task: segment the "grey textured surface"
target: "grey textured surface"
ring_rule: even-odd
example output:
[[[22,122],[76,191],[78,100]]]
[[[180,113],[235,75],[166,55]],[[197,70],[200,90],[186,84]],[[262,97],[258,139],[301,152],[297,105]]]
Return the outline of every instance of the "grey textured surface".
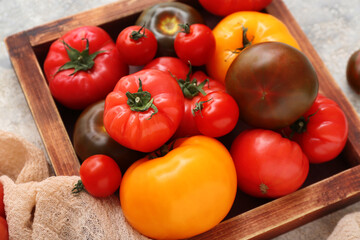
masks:
[[[3,39],[7,36],[39,25],[114,1],[115,0],[64,0],[60,1],[50,0],[45,1],[37,0],[14,0],[10,1],[0,0],[0,125],[0,129],[18,134],[43,149],[42,142],[20,86],[11,65]],[[286,4],[322,59],[336,81],[356,110],[360,115],[360,96],[350,89],[346,81],[345,72],[347,60],[354,51],[360,49],[360,0],[320,0],[316,1],[308,0],[295,1],[291,0],[283,0]],[[360,202],[359,202],[295,229],[276,238],[277,240],[296,239],[316,240],[325,239],[331,232],[339,219],[349,212],[360,211]]]

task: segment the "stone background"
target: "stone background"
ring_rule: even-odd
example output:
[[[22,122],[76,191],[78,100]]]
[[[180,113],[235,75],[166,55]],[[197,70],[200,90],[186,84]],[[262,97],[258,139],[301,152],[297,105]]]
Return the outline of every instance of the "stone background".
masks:
[[[24,30],[67,16],[115,1],[113,0],[64,0],[60,1],[50,0],[14,0],[10,1],[0,0],[0,122],[0,130],[9,131],[21,136],[43,149],[43,145],[25,98],[11,65],[4,41],[5,37]],[[354,51],[360,49],[360,0],[320,0],[316,1],[308,0],[283,0],[286,4],[322,59],[336,81],[356,110],[360,115],[360,98],[347,84],[345,75],[347,60]],[[298,239],[314,240],[325,239],[330,234],[339,219],[348,213],[360,210],[360,202],[359,202],[309,223],[276,238],[277,240]]]

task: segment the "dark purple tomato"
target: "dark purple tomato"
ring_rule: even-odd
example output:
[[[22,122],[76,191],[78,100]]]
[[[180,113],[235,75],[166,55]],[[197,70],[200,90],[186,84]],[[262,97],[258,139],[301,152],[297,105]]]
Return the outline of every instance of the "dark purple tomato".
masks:
[[[347,80],[349,84],[356,92],[356,93],[360,94],[360,50],[356,51],[350,56],[350,57],[347,64],[346,74]]]

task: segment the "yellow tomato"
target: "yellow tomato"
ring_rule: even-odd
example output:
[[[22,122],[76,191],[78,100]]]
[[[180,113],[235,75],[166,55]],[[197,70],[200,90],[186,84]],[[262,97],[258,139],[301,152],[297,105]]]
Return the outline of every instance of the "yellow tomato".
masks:
[[[257,43],[271,41],[279,41],[290,45],[300,50],[300,47],[285,25],[278,19],[270,14],[252,11],[243,11],[241,12],[237,12],[227,16],[219,22],[213,30],[216,41],[216,49],[214,54],[207,64],[206,66],[209,76],[222,82],[224,82],[227,71],[233,61],[242,50],[247,38],[248,42],[245,47]],[[242,36],[245,35],[246,39]]]
[[[134,163],[125,173],[120,188],[120,199],[123,212],[128,222],[137,230],[144,235],[156,239],[179,239],[192,237],[210,229],[219,223],[228,213],[234,201],[237,188],[236,172],[232,158],[227,149],[216,139],[204,136],[195,136],[177,140],[168,153],[164,156],[153,159],[147,157]]]

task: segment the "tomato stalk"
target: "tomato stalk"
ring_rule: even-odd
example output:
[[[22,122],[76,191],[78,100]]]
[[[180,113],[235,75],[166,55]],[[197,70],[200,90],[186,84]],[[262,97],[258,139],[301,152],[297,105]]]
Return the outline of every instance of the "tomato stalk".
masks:
[[[153,117],[152,116],[158,112],[158,110],[154,103],[153,104],[154,99],[152,98],[150,93],[146,91],[143,91],[142,86],[142,82],[140,78],[139,79],[139,85],[138,92],[133,93],[127,92],[126,91],[126,95],[128,98],[127,103],[132,111],[142,112],[146,111],[151,108],[155,111],[150,115],[151,116],[147,119],[149,120]]]
[[[143,37],[147,38],[147,36],[145,34],[145,29],[144,25],[137,31],[132,31],[132,33],[130,35],[130,39],[132,39],[136,41],[137,41]],[[143,31],[142,33],[140,32]]]
[[[229,56],[225,61],[234,54],[238,54],[243,50],[248,47],[252,45],[253,38],[252,40],[250,40],[248,39],[247,34],[248,28],[246,28],[243,26],[242,25],[243,34],[242,32],[243,37],[242,42],[242,47],[238,48],[234,49],[236,50],[231,50],[231,54]]]
[[[190,25],[187,23],[183,24],[177,24],[183,29],[180,31],[186,34],[189,34],[190,32]]]
[[[174,147],[175,141],[171,142],[173,143],[167,144],[166,144],[162,146],[156,151],[149,155],[148,159],[153,159],[165,156],[167,154],[172,150],[174,149]]]
[[[86,190],[81,180],[77,180],[79,181],[77,182],[72,190],[73,195],[74,194],[78,194],[83,191]]]
[[[195,113],[199,111],[201,116],[202,116],[201,111],[203,108],[203,104],[212,100],[214,98],[211,98],[205,101],[200,101],[196,103],[195,102],[195,106],[192,110],[193,117],[194,116],[197,114]]]
[[[86,42],[86,48],[81,52],[67,44],[65,41],[62,41],[69,57],[70,61],[66,63],[59,68],[57,72],[64,70],[70,69],[74,69],[74,72],[69,75],[70,76],[74,75],[77,72],[81,70],[86,71],[90,69],[94,66],[94,60],[97,55],[106,51],[98,51],[91,54],[89,54],[89,40],[85,38]]]
[[[303,116],[302,116],[296,121],[292,124],[290,125],[290,129],[292,130],[290,134],[289,139],[293,139],[292,138],[295,133],[301,134],[307,131],[307,125],[309,122],[311,117],[315,115],[319,110],[319,108],[317,111],[310,115],[306,118]]]
[[[190,63],[189,67],[190,67],[185,80],[181,79],[177,80],[180,87],[183,93],[184,97],[188,98],[186,99],[191,99],[198,95],[200,93],[204,96],[206,96],[206,92],[203,89],[206,83],[209,83],[209,79],[206,79],[198,85],[196,79],[190,80],[190,76],[192,71],[192,67]]]

